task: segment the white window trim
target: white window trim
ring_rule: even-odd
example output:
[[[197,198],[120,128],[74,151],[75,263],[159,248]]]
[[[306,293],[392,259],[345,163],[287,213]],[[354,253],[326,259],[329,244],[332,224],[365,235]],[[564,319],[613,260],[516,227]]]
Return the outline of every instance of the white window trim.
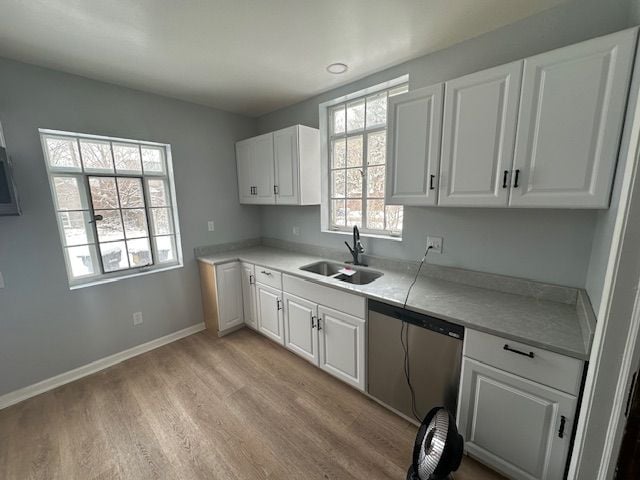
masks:
[[[330,223],[330,190],[329,167],[330,163],[328,144],[329,146],[328,112],[332,106],[381,91],[395,87],[409,82],[409,75],[407,74],[396,78],[319,104],[319,126],[321,143],[321,232],[334,234],[351,235],[351,232],[332,229]],[[363,231],[360,236],[397,241],[402,241],[402,235],[394,235],[379,233],[371,233]]]
[[[69,269],[64,251],[64,231],[60,228],[56,209],[56,221],[59,235],[61,252],[65,259],[69,289],[72,290],[110,283],[121,280],[171,270],[182,268],[184,264],[182,249],[182,243],[176,197],[171,146],[168,144],[116,137],[104,136],[48,129],[38,129],[39,135],[42,143],[43,153],[52,199],[55,209],[55,190],[51,179],[53,175],[63,175],[67,174],[76,175],[80,172],[75,171],[51,170],[45,152],[46,146],[43,139],[45,135],[55,135],[86,139],[102,140],[119,143],[129,143],[161,147],[165,150],[166,174],[166,178],[169,188],[169,194],[171,198],[171,211],[173,215],[175,241],[176,247],[176,261],[168,263],[157,264],[108,273],[102,273],[73,280],[69,274]],[[150,237],[150,246],[154,240]],[[85,195],[86,191],[80,194]]]

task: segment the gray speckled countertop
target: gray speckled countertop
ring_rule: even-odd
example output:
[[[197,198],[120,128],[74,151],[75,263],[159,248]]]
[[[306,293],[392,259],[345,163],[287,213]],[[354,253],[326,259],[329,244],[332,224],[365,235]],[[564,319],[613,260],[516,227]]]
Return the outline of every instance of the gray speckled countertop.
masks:
[[[586,339],[576,305],[562,303],[472,286],[421,275],[412,290],[407,303],[407,309],[437,317],[469,328],[494,334],[583,360],[588,359],[590,342]],[[390,304],[402,306],[408,289],[413,279],[413,273],[373,268],[385,274],[368,285],[350,285],[339,280],[300,270],[301,267],[324,258],[263,246],[256,246],[196,257],[201,261],[214,265],[239,260],[263,266],[315,282],[348,291]]]

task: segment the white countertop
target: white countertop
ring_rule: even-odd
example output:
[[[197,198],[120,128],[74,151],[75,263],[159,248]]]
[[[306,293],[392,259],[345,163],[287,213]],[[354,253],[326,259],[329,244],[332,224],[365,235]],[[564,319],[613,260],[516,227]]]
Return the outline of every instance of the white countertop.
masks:
[[[589,353],[577,311],[576,306],[452,282],[421,275],[412,290],[407,303],[407,309],[439,318],[473,329],[493,334],[583,360],[588,359]],[[401,307],[415,272],[404,273],[376,268],[385,275],[366,285],[352,285],[339,280],[304,271],[300,267],[325,259],[318,257],[269,247],[259,246],[200,256],[197,260],[215,265],[239,260],[267,267],[317,283],[330,286]]]

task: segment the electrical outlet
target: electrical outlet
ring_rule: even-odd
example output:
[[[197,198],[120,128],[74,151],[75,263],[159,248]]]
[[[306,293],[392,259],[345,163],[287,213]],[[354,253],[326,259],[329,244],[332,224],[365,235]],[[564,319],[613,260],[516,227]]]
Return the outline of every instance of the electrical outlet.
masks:
[[[4,289],[5,287],[4,279],[2,274],[0,271],[0,289]]]
[[[292,228],[292,232],[294,236],[299,236],[300,234],[300,227],[298,226],[293,226]]]
[[[215,230],[214,221],[208,221],[208,230],[209,232],[213,232]]]
[[[427,246],[431,246],[430,252],[432,253],[436,253],[440,254],[442,253],[443,243],[443,237],[429,236],[427,238]]]
[[[143,319],[142,312],[137,312],[133,313],[133,324],[134,326],[139,325],[143,323]]]

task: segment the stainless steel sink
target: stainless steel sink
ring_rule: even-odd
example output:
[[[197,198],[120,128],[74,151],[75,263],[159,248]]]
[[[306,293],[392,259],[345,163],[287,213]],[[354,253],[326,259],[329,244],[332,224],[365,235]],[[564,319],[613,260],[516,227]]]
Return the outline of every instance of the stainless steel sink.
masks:
[[[351,266],[352,265],[333,262],[321,261],[301,267],[299,269],[309,272],[336,279],[348,283],[359,285],[369,284],[383,275],[382,273],[374,270],[360,268]],[[356,273],[352,275],[347,275],[339,272],[345,267],[350,268],[356,271]]]

